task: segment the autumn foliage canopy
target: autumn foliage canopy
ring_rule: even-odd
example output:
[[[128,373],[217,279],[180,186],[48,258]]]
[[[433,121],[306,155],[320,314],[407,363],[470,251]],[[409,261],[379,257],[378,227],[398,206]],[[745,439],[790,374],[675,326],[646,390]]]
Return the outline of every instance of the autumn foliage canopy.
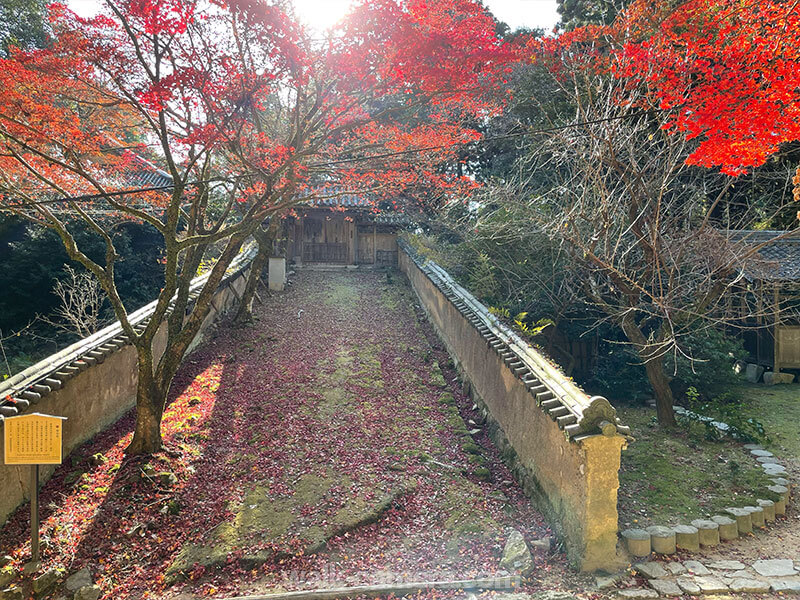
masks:
[[[576,48],[585,60],[584,65],[609,71],[640,91],[646,90],[647,102],[631,108],[653,109],[669,113],[665,128],[699,142],[688,160],[689,164],[720,168],[725,174],[738,175],[761,165],[784,144],[800,140],[800,9],[796,2],[784,0],[693,0],[677,3],[648,0],[636,0],[609,27],[588,26],[544,42],[545,55],[562,57],[569,53],[574,65]]]

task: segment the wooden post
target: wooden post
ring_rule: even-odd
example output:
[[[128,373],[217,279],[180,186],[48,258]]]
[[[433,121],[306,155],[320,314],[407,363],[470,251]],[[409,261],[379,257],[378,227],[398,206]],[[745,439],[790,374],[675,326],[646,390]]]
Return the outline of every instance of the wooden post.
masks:
[[[31,465],[31,559],[32,562],[39,562],[40,558],[39,521],[39,464]]]
[[[373,266],[377,266],[377,233],[376,235],[377,225],[373,223]]]
[[[774,357],[773,370],[775,373],[779,373],[781,368],[780,357],[780,302],[779,285],[776,283],[773,290],[774,314],[773,333],[774,331]]]

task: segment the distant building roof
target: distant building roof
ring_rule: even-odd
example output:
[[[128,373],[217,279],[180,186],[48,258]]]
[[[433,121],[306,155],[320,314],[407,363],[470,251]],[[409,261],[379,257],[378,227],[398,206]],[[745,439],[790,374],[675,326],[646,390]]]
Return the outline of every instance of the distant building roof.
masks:
[[[730,241],[751,246],[761,246],[756,253],[761,260],[749,261],[744,270],[746,278],[753,280],[786,281],[800,281],[800,231],[756,230],[731,230],[724,232]]]

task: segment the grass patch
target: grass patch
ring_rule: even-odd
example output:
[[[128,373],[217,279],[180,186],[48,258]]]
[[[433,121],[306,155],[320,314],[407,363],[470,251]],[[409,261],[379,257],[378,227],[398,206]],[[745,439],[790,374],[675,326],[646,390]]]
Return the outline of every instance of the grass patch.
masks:
[[[755,493],[771,483],[740,444],[730,441],[714,442],[705,438],[705,429],[699,424],[682,422],[679,431],[668,431],[657,426],[654,420],[655,412],[648,408],[620,407],[618,411],[623,422],[631,426],[636,440],[622,455],[620,474],[619,509],[621,527],[685,523],[693,519],[717,514],[726,507],[752,505],[759,497],[764,498],[764,493]]]
[[[767,447],[781,458],[800,460],[800,435],[798,435],[798,422],[800,422],[800,385],[796,384],[769,386],[743,383],[730,390],[744,399],[747,412],[746,416],[757,419],[763,424],[769,440]]]

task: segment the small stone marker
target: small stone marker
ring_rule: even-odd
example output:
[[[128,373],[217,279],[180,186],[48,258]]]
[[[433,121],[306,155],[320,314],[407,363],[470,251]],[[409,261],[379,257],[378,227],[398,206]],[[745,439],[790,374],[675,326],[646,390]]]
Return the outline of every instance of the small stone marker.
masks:
[[[792,560],[786,559],[775,559],[771,560],[758,560],[753,565],[753,569],[760,575],[767,577],[780,577],[797,575],[797,572],[794,567]]]
[[[753,527],[764,528],[765,526],[764,510],[760,507],[747,506],[743,509],[750,511],[751,521]]]
[[[764,514],[764,518],[766,522],[771,522],[775,521],[776,517],[775,510],[775,503],[770,500],[759,499],[757,501],[758,505],[762,508]]]
[[[533,568],[534,564],[530,551],[521,533],[516,530],[511,530],[508,536],[500,563],[501,567],[512,573],[518,573],[526,576]]]
[[[742,508],[733,507],[725,508],[725,512],[732,516],[736,521],[739,535],[753,532],[752,531],[752,521],[750,511]]]
[[[678,577],[676,580],[677,585],[688,595],[701,595],[701,588],[696,584],[692,578],[686,577]]]
[[[625,539],[627,548],[631,555],[638,557],[647,556],[651,553],[651,536],[647,531],[640,529],[628,529],[623,531],[619,534]]]
[[[645,529],[650,534],[651,540],[651,546],[653,551],[664,555],[674,554],[676,550],[675,532],[672,528],[661,526],[650,526]]]
[[[670,574],[657,562],[642,562],[634,565],[635,570],[648,579],[653,579],[666,577]]]
[[[759,365],[757,365],[749,362],[745,368],[745,376],[746,380],[752,383],[756,383],[760,380],[762,375],[764,372],[764,368]]]
[[[88,568],[84,568],[67,578],[65,586],[68,591],[73,593],[83,587],[93,585],[93,582],[90,570]]]
[[[704,577],[695,577],[694,581],[700,588],[703,593],[710,594],[721,593],[726,592],[728,588],[722,581],[715,577],[706,576]]]
[[[721,570],[727,570],[736,571],[746,569],[746,565],[739,561],[733,560],[720,560],[707,563],[707,566],[712,569]]]
[[[81,587],[75,594],[73,600],[98,600],[102,594],[102,591],[100,587],[96,585]]]
[[[730,591],[734,592],[751,593],[764,593],[769,591],[770,585],[769,583],[757,580],[746,578],[736,578],[731,581],[729,585]]]
[[[682,549],[690,551],[699,551],[700,547],[698,530],[696,527],[687,525],[678,525],[673,528],[676,535],[676,547]]]
[[[656,580],[658,579],[649,581],[650,586],[659,593],[660,596],[673,597],[681,596],[683,593],[676,583],[668,580]]]
[[[698,561],[688,560],[683,563],[690,574],[702,576],[711,575],[711,573],[703,564]]]
[[[714,546],[718,545],[720,541],[719,524],[712,520],[702,519],[696,519],[691,522],[691,525],[697,528],[699,543],[703,546]]]

